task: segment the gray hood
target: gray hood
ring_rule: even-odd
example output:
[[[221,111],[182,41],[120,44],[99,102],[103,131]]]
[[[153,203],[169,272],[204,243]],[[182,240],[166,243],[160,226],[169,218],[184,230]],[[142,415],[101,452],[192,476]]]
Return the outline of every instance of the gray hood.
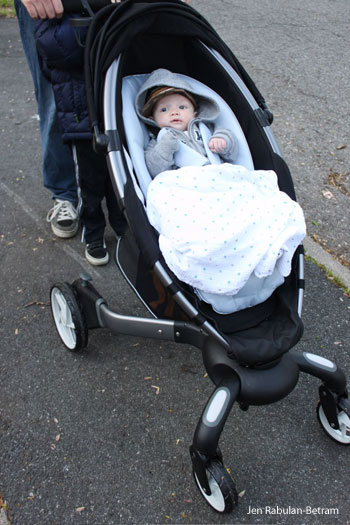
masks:
[[[214,121],[219,114],[219,108],[215,100],[209,97],[198,94],[184,78],[165,69],[158,69],[153,71],[138,93],[135,102],[137,115],[143,122],[154,127],[158,127],[154,120],[144,117],[141,113],[145,103],[149,90],[153,89],[157,87],[166,86],[182,89],[193,95],[197,104],[197,118],[207,121]]]

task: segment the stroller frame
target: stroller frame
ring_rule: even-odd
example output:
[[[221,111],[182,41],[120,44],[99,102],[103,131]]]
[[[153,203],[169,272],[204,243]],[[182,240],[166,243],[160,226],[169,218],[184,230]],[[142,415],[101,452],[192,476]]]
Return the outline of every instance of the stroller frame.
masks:
[[[90,276],[84,273],[72,283],[57,283],[51,287],[51,306],[55,325],[63,343],[70,351],[79,351],[87,345],[89,329],[105,328],[115,333],[189,344],[201,350],[205,368],[214,385],[214,389],[205,405],[196,427],[190,449],[194,477],[201,493],[209,505],[219,513],[230,512],[238,502],[238,496],[234,483],[225,468],[218,441],[235,401],[243,411],[251,405],[267,405],[281,400],[293,390],[297,383],[300,372],[306,373],[322,381],[319,388],[320,400],[317,409],[319,422],[328,436],[339,443],[350,445],[350,407],[344,374],[332,361],[311,353],[291,350],[270,360],[250,366],[240,362],[228,353],[232,348],[230,343],[202,313],[188,299],[179,287],[161,259],[157,259],[150,267],[159,281],[185,315],[188,321],[157,318],[151,310],[154,318],[139,317],[122,315],[110,309],[106,301],[92,285]],[[128,179],[128,169],[120,139],[116,119],[116,92],[119,68],[117,59],[109,67],[105,75],[103,105],[105,131],[101,133],[94,119],[95,148],[105,150],[110,173],[121,207],[124,208],[125,186]],[[273,153],[281,157],[278,146],[269,125],[272,121],[272,116],[259,93],[247,88],[241,77],[217,51],[201,43],[206,52],[212,55],[233,79],[255,116]],[[298,315],[301,316],[304,283],[303,252],[302,245],[295,257],[298,276]],[[180,6],[193,16],[194,10],[188,6]],[[166,3],[177,5],[182,3],[175,0],[166,0]]]

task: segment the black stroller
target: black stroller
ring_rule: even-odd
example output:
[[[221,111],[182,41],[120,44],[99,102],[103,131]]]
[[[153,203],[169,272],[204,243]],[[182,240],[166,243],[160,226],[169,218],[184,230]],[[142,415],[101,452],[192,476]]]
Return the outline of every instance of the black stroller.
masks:
[[[321,379],[320,400],[317,410],[318,419],[326,433],[339,443],[350,445],[350,407],[344,375],[333,362],[313,354],[291,350],[302,336],[303,326],[300,318],[304,286],[302,245],[294,256],[291,273],[267,300],[260,304],[231,314],[219,314],[208,304],[199,300],[191,287],[179,281],[168,268],[160,252],[157,233],[149,224],[145,210],[145,182],[142,133],[133,122],[132,101],[139,83],[156,68],[164,68],[190,77],[217,93],[235,116],[244,138],[246,148],[255,169],[273,170],[277,173],[279,188],[295,200],[292,179],[271,131],[272,116],[258,90],[241,65],[206,20],[192,8],[179,0],[127,0],[116,5],[101,0],[101,6],[91,1],[92,8],[84,0],[81,20],[74,18],[74,25],[90,23],[86,45],[85,68],[89,110],[94,133],[95,149],[106,155],[112,181],[128,225],[125,235],[117,243],[116,262],[126,280],[153,317],[139,318],[121,315],[109,309],[105,300],[92,285],[89,276],[83,275],[71,284],[63,283],[55,284],[51,290],[51,306],[56,327],[64,345],[71,351],[78,351],[87,346],[89,330],[103,327],[118,333],[159,339],[194,345],[202,351],[204,366],[215,388],[200,417],[190,449],[194,478],[202,495],[212,508],[221,513],[232,511],[238,500],[236,488],[225,467],[219,445],[220,436],[233,404],[237,402],[243,411],[250,406],[274,403],[288,395],[297,384],[300,370]],[[69,9],[80,10],[72,2],[68,2]]]

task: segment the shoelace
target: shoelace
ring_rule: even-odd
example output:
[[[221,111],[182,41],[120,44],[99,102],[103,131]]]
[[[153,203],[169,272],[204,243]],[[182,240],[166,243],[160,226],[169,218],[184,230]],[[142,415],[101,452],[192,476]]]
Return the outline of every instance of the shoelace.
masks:
[[[57,199],[53,208],[48,212],[46,220],[50,222],[57,216],[57,221],[66,220],[73,220],[77,219],[77,212],[71,202],[67,201],[59,200]]]

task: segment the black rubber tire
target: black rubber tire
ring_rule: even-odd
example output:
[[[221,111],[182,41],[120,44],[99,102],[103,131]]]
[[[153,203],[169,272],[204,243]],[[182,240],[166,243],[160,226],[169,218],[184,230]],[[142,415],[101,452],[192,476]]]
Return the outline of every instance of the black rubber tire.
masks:
[[[207,473],[216,483],[221,493],[223,500],[224,508],[219,510],[211,501],[209,496],[205,495],[200,486],[194,473],[194,477],[197,485],[203,497],[209,506],[219,513],[223,514],[230,513],[238,504],[238,493],[234,482],[224,466],[218,459],[212,459],[207,466]]]
[[[62,342],[69,351],[74,352],[78,352],[82,350],[87,346],[88,340],[88,332],[81,307],[78,300],[73,286],[68,283],[64,282],[53,285],[50,291],[50,300],[52,316],[58,333]],[[67,328],[60,326],[59,311],[59,306],[55,296],[56,290],[60,293],[69,309],[74,327]],[[68,334],[72,335],[72,340],[67,336],[65,339],[64,334],[65,329]]]

